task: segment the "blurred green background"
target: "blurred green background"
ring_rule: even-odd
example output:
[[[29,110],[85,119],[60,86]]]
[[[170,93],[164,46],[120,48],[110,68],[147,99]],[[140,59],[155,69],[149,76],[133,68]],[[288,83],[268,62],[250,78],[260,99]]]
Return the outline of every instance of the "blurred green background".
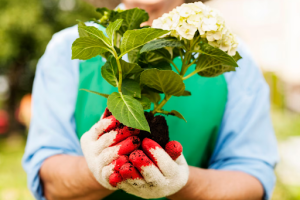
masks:
[[[32,86],[36,64],[43,53],[47,44],[54,33],[68,27],[76,24],[76,18],[85,21],[97,17],[97,15],[93,6],[81,0],[25,0],[21,1],[13,0],[0,0],[0,42],[1,46],[0,57],[0,200],[26,200],[33,199],[26,185],[26,175],[21,166],[21,158],[24,152],[25,143],[27,134],[27,127],[30,120],[30,94]],[[264,74],[271,90],[272,111],[271,112],[274,127],[278,141],[281,158],[281,162],[276,169],[278,179],[272,199],[285,200],[293,200],[300,199],[300,163],[299,151],[300,141],[300,115],[297,109],[298,104],[291,100],[294,96],[299,94],[299,86],[292,85],[281,79],[276,73],[264,71]]]

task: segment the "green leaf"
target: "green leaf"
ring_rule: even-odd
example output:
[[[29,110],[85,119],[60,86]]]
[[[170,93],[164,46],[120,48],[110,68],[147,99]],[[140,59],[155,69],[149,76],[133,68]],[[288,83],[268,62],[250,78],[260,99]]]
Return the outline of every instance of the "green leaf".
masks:
[[[204,54],[202,56],[201,54],[196,64],[196,73],[197,71],[199,75],[205,77],[214,77],[222,74],[225,72],[231,71],[235,71],[235,67],[228,65],[224,65],[219,61],[211,57]]]
[[[149,90],[156,93],[161,94],[163,94],[163,92],[153,88],[146,86],[148,85],[143,85],[140,83],[141,84],[143,89]]]
[[[185,90],[185,86],[182,79],[180,75],[176,74],[174,71],[168,70],[150,69],[146,70],[141,73],[140,82],[143,85],[145,85],[151,88],[153,88],[166,94],[176,96],[181,96]]]
[[[111,12],[111,10],[105,7],[100,7],[102,8],[97,8],[96,11],[97,12],[99,13],[100,17],[101,18]]]
[[[170,64],[171,63],[169,63],[166,61],[162,61],[158,62],[145,64],[141,65],[143,66],[143,69],[148,69],[155,68],[161,70],[172,70],[172,68]]]
[[[103,32],[96,28],[97,27],[89,26],[81,26],[79,27],[78,28],[78,29],[83,31],[87,33],[91,37],[92,37],[96,38],[100,40],[105,44],[108,46],[106,47],[111,47],[112,43],[110,42],[109,38],[106,37]]]
[[[140,83],[140,76],[142,71],[140,72],[139,72],[133,75],[133,79]]]
[[[196,50],[193,52],[198,52],[210,57],[216,60],[225,65],[233,66],[234,67],[238,67],[237,63],[236,62],[233,57],[230,56],[225,52],[218,48],[212,46],[206,43],[202,43],[200,46],[200,50]]]
[[[105,27],[107,27],[112,20],[117,13],[118,15],[118,11],[108,9],[108,8],[103,7],[101,8],[97,8],[96,11],[100,14],[99,21],[98,19],[96,23],[98,23]]]
[[[235,68],[239,66],[237,64],[235,60],[236,59],[237,61],[240,57],[238,53],[237,53],[235,57],[230,56],[225,52],[206,43],[204,43],[200,45],[200,50],[196,52],[199,52],[203,54],[200,54],[196,65],[196,73],[197,71],[199,75],[206,77],[214,77],[223,74],[224,72],[235,71]]]
[[[154,54],[159,55],[163,57],[164,58],[171,59],[171,55],[169,51],[167,49],[163,48],[162,49],[158,49],[151,52],[156,53]]]
[[[128,52],[128,61],[131,63],[137,63],[139,59],[140,55],[139,52],[141,47],[137,48],[132,50],[133,51]]]
[[[72,45],[72,59],[76,59],[87,60],[91,58],[106,52],[109,51],[108,47],[100,40],[93,37],[80,37],[75,40]]]
[[[84,23],[80,21],[78,23],[78,28],[79,36],[82,37],[88,37],[89,35],[89,34],[82,30],[81,27],[85,27],[86,26],[85,23]]]
[[[113,19],[113,21],[117,19],[123,19],[123,22],[119,32],[122,36],[127,30],[139,29],[140,28],[140,24],[146,21],[148,21],[149,17],[147,12],[144,10],[138,8],[134,8],[118,13]]]
[[[120,29],[123,19],[119,19],[109,24],[106,30],[107,35],[108,35],[111,40],[111,44],[115,43],[114,42],[114,35],[116,31]]]
[[[173,59],[177,57],[180,57],[180,52],[181,52],[184,50],[180,48],[173,48],[172,56],[172,60]]]
[[[152,41],[144,45],[142,49],[141,48],[140,53],[142,53],[159,49],[166,47],[181,47],[182,49],[183,45],[182,42],[175,38],[161,38]]]
[[[172,68],[170,64],[166,61],[162,61],[158,63],[153,64],[155,65],[150,64],[150,67],[159,69],[160,70],[172,70]]]
[[[150,90],[144,88],[142,91],[142,96],[143,96],[147,97],[150,101],[157,105],[161,99],[161,98],[160,94]]]
[[[185,90],[182,95],[183,96],[191,96],[191,92],[187,91],[188,90]]]
[[[171,110],[173,111],[169,112],[169,115],[172,115],[184,120],[186,123],[187,121],[186,120],[182,115],[182,114],[175,110]]]
[[[94,91],[89,90],[85,89],[80,89],[81,91],[85,91],[91,93],[99,95],[103,97],[107,98],[110,96],[107,94],[105,94]]]
[[[101,70],[101,74],[104,79],[113,86],[116,87],[118,84],[118,68],[116,60],[112,55],[110,55],[107,60],[105,64],[102,66]]]
[[[108,51],[106,52],[101,54],[101,56],[107,60],[110,55],[111,57],[112,53]]]
[[[169,31],[159,29],[149,28],[143,28],[145,29],[131,30],[126,31],[123,37],[121,44],[121,53],[122,53],[120,57],[121,57],[130,51],[151,41],[155,39],[168,33]]]
[[[241,59],[242,59],[242,58],[238,52],[236,52],[236,53],[233,57],[232,55],[233,58],[236,62]]]
[[[122,88],[122,93],[125,95],[129,95],[134,97],[141,98],[141,89],[139,83],[137,81],[130,79],[124,79],[122,83],[121,90]]]
[[[122,72],[123,78],[130,77],[132,75],[140,72],[144,70],[137,64],[135,63],[129,63],[123,60],[120,60],[120,63],[122,68]]]
[[[144,110],[147,110],[151,108],[151,102],[148,97],[142,95],[141,98],[137,99],[141,104],[142,105]]]
[[[147,121],[145,117],[143,108],[140,102],[131,96],[125,95],[120,94],[116,92],[115,92],[111,94],[110,94],[108,98],[107,104],[108,108],[115,118],[125,125],[129,127],[147,131],[150,132],[150,128]]]
[[[167,49],[161,48],[163,49],[153,50],[155,51],[146,52],[140,55],[139,63],[140,62],[147,64],[152,63],[150,64],[155,64],[162,61],[168,61],[168,63],[171,59],[171,56]]]

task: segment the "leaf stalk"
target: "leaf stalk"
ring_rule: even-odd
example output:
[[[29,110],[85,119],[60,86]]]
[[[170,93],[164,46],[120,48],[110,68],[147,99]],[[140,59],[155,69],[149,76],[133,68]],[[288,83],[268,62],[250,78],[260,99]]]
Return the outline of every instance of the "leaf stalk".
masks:
[[[176,64],[174,63],[172,59],[168,59],[166,58],[164,59],[171,63],[179,74],[180,74],[180,71]]]
[[[122,68],[117,54],[114,48],[113,51],[114,56],[116,59],[117,64],[119,73],[118,87],[118,91],[121,95],[122,93],[122,89],[121,91],[122,83],[122,78],[123,80],[122,73]]]
[[[191,77],[199,72],[199,71],[196,70],[194,71],[188,75],[182,78],[184,80],[185,80]]]
[[[171,112],[163,110],[159,110],[161,111],[157,111],[157,113],[165,114],[166,115],[170,115],[171,113]]]
[[[165,98],[158,104],[156,108],[152,111],[151,112],[153,115],[157,113],[160,113],[162,108],[168,101],[171,97],[171,95],[169,95],[165,94]]]

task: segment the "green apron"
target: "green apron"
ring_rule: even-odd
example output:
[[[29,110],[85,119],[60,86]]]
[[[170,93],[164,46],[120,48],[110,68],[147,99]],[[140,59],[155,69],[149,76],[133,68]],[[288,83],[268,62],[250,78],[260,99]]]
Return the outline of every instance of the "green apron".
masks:
[[[224,112],[227,99],[227,86],[224,76],[220,76],[212,78],[207,78],[196,75],[185,81],[186,89],[192,93],[192,96],[172,97],[163,108],[166,110],[177,110],[186,118],[187,123],[181,119],[170,115],[166,117],[169,128],[170,139],[178,141],[183,145],[183,153],[189,165],[203,168],[207,168],[217,140],[218,132]],[[83,91],[79,91],[78,94],[75,112],[75,117],[77,129],[78,139],[95,124],[100,118],[106,107],[107,100],[100,96]],[[108,94],[118,90],[106,82],[101,76],[101,67],[105,63],[100,56],[80,63],[79,89],[83,88]],[[121,190],[118,190],[104,199],[115,199],[142,199],[128,194]],[[181,60],[177,58],[173,60],[177,66],[181,66]],[[188,74],[194,70],[189,69]]]

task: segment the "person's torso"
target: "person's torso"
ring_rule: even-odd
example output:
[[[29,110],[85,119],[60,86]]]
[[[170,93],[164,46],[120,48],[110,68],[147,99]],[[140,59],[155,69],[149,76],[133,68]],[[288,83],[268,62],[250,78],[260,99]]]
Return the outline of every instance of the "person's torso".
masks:
[[[191,92],[192,96],[172,97],[164,107],[164,110],[176,110],[184,116],[187,122],[174,116],[166,116],[167,123],[169,128],[169,135],[171,140],[179,141],[183,147],[183,153],[189,165],[204,168],[208,168],[210,159],[214,150],[227,99],[227,86],[225,78],[223,75],[212,78],[207,78],[196,75],[184,81],[187,88],[185,89]],[[78,139],[87,131],[99,120],[107,105],[107,99],[97,95],[83,91],[79,91],[78,93],[75,111],[75,117]],[[108,94],[118,90],[103,79],[101,75],[101,67],[104,65],[105,61],[100,55],[89,60],[81,62],[79,68],[79,89],[86,89]],[[121,190],[118,190],[104,199],[106,200],[128,199],[132,200],[141,198],[128,194]],[[174,63],[181,68],[181,58],[175,58]],[[188,75],[195,69],[192,65],[187,72]],[[104,27],[99,27],[104,31]]]
[[[184,116],[187,122],[173,116],[166,116],[167,123],[169,127],[169,131],[170,139],[178,141],[183,145],[183,153],[189,165],[204,168],[208,168],[210,158],[214,150],[219,129],[225,108],[227,97],[227,86],[224,76],[220,76],[212,78],[206,78],[196,75],[185,81],[186,89],[192,93],[192,96],[172,97],[163,108],[166,110],[177,110]],[[97,95],[83,91],[79,91],[78,94],[75,115],[78,139],[95,124],[100,118],[106,107],[106,99]],[[108,94],[118,90],[101,77],[101,67],[106,62],[99,56],[80,63],[79,89],[87,89]],[[139,199],[120,190],[105,198],[106,199]],[[181,66],[181,60],[175,57],[174,61],[177,66]],[[190,68],[187,74],[194,70]]]

